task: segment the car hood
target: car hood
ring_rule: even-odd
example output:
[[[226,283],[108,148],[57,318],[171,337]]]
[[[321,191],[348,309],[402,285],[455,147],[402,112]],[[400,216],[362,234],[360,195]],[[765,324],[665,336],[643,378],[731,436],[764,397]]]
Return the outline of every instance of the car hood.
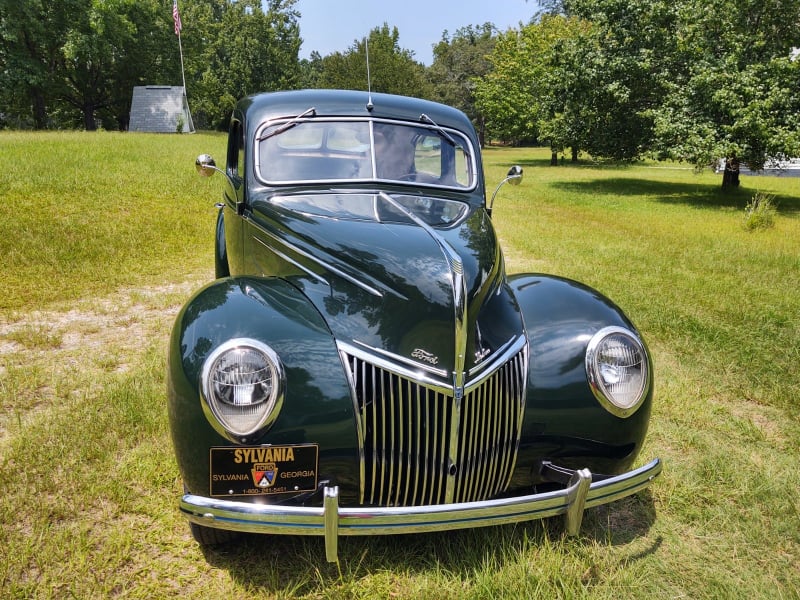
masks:
[[[398,215],[393,219],[344,218],[298,211],[266,203],[261,213],[268,239],[259,241],[287,260],[283,275],[305,293],[324,317],[336,339],[351,347],[411,366],[417,366],[449,379],[456,368],[467,370],[489,357],[522,332],[522,324],[518,308],[505,282],[503,259],[490,218],[482,208],[466,208],[457,220],[444,227],[433,226]]]

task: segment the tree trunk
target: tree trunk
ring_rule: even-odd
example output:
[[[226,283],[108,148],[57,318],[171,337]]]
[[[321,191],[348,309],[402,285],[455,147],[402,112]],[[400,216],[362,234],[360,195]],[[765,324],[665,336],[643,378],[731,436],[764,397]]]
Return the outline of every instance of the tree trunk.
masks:
[[[735,155],[730,157],[726,158],[725,167],[723,174],[722,189],[725,190],[734,187],[738,187],[740,184],[739,174],[740,176],[740,164],[738,159]]]
[[[483,115],[479,115],[478,119],[479,125],[479,130],[478,128],[479,136],[479,143],[482,149],[486,147],[486,130],[485,119]]]
[[[42,130],[47,128],[47,113],[44,95],[41,91],[37,90],[31,91],[32,109],[35,129]]]
[[[558,156],[557,152],[553,151],[551,151],[551,158],[550,165],[553,166],[557,166],[558,164]]]
[[[92,104],[86,104],[82,107],[84,126],[87,131],[95,131],[97,128],[94,113],[95,106]]]
[[[577,147],[573,146],[571,149],[571,160],[574,164],[578,162],[579,151]]]

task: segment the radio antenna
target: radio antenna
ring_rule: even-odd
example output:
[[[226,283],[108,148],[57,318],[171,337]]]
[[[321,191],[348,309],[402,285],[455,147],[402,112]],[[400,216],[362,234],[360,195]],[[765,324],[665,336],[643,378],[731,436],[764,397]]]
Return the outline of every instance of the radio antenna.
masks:
[[[371,95],[371,81],[369,61],[369,55],[368,38],[365,38],[366,60],[367,75],[368,91],[368,102],[366,106],[367,110],[371,112],[373,110],[374,106]]]

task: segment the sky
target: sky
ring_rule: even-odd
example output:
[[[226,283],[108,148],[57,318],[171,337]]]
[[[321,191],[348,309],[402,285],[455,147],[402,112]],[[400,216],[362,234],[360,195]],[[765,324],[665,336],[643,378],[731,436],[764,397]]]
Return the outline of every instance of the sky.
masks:
[[[358,40],[364,39],[372,29],[387,24],[398,29],[400,48],[413,51],[415,60],[429,66],[433,62],[432,47],[440,41],[445,30],[452,36],[459,28],[491,22],[501,31],[511,28],[518,28],[520,23],[527,24],[538,9],[537,0],[312,0],[299,0],[295,7],[301,14],[299,21],[302,44],[299,58],[308,58],[313,50],[324,56],[337,51],[346,52]]]

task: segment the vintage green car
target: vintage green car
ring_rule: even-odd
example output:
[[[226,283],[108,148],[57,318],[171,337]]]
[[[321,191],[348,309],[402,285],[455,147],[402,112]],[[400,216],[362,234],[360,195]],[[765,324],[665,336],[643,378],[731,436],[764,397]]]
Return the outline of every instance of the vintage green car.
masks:
[[[224,190],[216,227],[216,280],[196,292],[180,311],[171,336],[168,366],[168,411],[174,447],[185,490],[179,505],[200,544],[220,544],[240,532],[324,536],[327,560],[337,561],[338,536],[414,533],[493,525],[565,514],[568,533],[578,533],[584,510],[642,491],[662,470],[658,459],[634,468],[648,426],[653,390],[652,361],[641,335],[619,308],[596,291],[574,281],[543,274],[507,275],[487,199],[478,137],[466,115],[450,107],[413,98],[353,91],[308,90],[255,95],[239,101],[231,117],[225,168],[219,170],[208,154],[196,161],[200,174],[223,173]],[[514,166],[501,184],[520,182],[523,170]]]

